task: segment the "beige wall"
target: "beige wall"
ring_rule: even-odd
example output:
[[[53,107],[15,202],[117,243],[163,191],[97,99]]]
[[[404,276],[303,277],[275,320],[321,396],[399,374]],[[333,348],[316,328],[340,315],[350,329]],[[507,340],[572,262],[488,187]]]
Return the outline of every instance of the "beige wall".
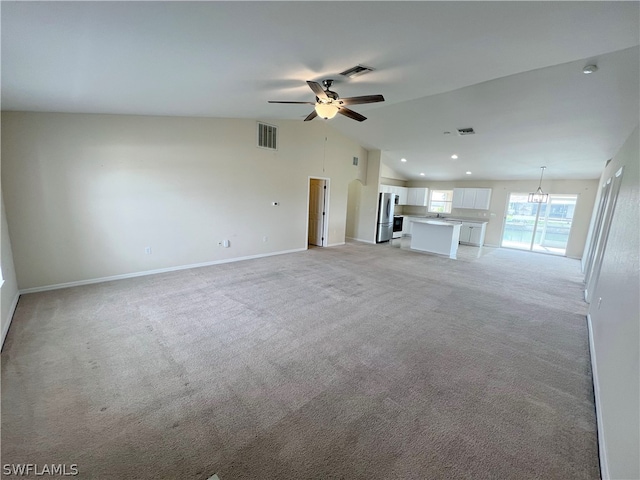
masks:
[[[329,245],[344,243],[348,187],[350,181],[365,174],[366,162],[352,166],[353,156],[366,159],[367,151],[323,122],[276,121],[271,123],[279,126],[279,151],[256,148],[256,122],[252,120],[9,112],[2,112],[3,189],[19,288],[24,289],[306,248],[308,185],[310,176],[330,178]],[[226,238],[231,241],[231,248],[218,247],[217,242]],[[145,247],[151,247],[152,255],[145,255]]]
[[[391,185],[403,186],[407,180],[407,178],[401,174],[389,167],[384,163],[385,159],[384,157],[384,153],[381,154],[380,177],[385,179],[389,182],[385,183]],[[396,180],[398,183],[392,183],[388,180]]]
[[[640,145],[637,127],[620,151],[607,166],[602,177],[602,182],[612,177],[620,168],[624,167],[621,185],[606,245],[599,277],[593,293],[589,313],[592,337],[592,358],[600,437],[604,479],[640,479],[640,386],[640,306],[638,298],[640,290]]]
[[[354,239],[370,243],[375,243],[376,224],[377,212],[377,203],[380,179],[380,156],[381,152],[378,150],[368,151],[367,174],[365,185],[358,181],[353,181],[349,186],[349,193],[348,202],[349,214],[347,218],[347,238]]]
[[[484,211],[461,209],[453,209],[451,216],[474,218],[488,221],[485,241],[485,245],[500,246],[504,221],[506,213],[508,197],[510,193],[528,193],[536,190],[539,183],[538,179],[529,181],[468,181],[446,182],[414,181],[409,182],[407,186],[414,186],[427,187],[431,189],[452,189],[456,187],[477,187],[492,188],[492,193],[489,211]],[[598,186],[598,179],[592,180],[544,180],[543,185],[544,193],[561,194],[577,194],[578,198],[571,231],[566,251],[567,257],[580,258],[583,252]],[[427,207],[404,207],[404,214],[426,214]]]

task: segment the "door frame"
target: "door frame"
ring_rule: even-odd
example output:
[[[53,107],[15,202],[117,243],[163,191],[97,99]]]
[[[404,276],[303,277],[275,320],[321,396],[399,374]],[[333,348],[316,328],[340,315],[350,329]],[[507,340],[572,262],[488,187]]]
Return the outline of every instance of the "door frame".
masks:
[[[624,165],[607,181],[612,183],[609,189],[603,218],[597,234],[596,242],[593,257],[591,260],[585,276],[585,286],[584,295],[586,303],[591,303],[594,293],[597,288],[603,260],[608,240],[609,233],[615,212],[619,192],[621,187]]]
[[[307,191],[306,214],[305,241],[305,249],[309,249],[309,242],[308,238],[309,232],[309,223],[310,217],[309,212],[311,188],[310,182],[312,179],[325,181],[326,188],[324,196],[325,206],[325,213],[323,225],[323,234],[322,247],[328,246],[328,234],[330,197],[330,178],[317,176],[308,176],[307,181]]]

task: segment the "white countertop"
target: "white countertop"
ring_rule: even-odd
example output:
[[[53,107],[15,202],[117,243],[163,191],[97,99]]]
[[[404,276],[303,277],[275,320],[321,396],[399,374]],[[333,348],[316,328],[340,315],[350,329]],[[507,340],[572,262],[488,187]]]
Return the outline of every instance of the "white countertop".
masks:
[[[416,215],[401,215],[413,222],[420,221],[428,221],[451,222],[462,222],[466,223],[489,224],[488,220],[463,218],[445,217],[424,216]]]
[[[413,219],[412,217],[411,221],[415,223],[424,223],[433,225],[437,225],[450,227],[454,227],[457,225],[461,225],[461,223],[455,223],[451,221],[437,220],[432,219],[428,218],[421,218]]]

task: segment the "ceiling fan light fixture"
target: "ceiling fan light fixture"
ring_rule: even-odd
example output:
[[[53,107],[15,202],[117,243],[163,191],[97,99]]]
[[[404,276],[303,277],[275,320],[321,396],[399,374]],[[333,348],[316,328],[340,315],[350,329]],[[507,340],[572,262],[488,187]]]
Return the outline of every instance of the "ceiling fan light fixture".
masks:
[[[315,106],[315,110],[318,115],[319,116],[324,119],[332,119],[337,115],[339,108],[335,105],[331,103],[324,103],[318,102]]]
[[[338,113],[351,119],[360,122],[366,120],[366,117],[348,108],[348,106],[362,104],[376,103],[385,101],[383,95],[368,95],[344,98],[340,98],[337,93],[330,90],[333,80],[327,79],[322,82],[325,87],[325,89],[317,82],[308,80],[307,84],[315,95],[315,102],[291,101],[269,101],[269,103],[302,104],[314,105],[314,109],[310,114],[305,117],[304,121],[310,121],[317,117],[325,119],[333,119]]]

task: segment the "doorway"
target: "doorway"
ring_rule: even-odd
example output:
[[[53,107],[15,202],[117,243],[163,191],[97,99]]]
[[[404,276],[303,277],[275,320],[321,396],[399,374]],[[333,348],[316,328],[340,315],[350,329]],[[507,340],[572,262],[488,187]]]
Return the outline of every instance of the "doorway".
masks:
[[[509,197],[501,245],[503,247],[520,249],[557,255],[565,255],[578,195],[573,194],[550,194],[546,203],[528,203],[528,193],[511,193]]]
[[[327,246],[328,234],[327,230],[328,224],[328,191],[329,179],[323,178],[313,178],[309,177],[309,184],[308,209],[308,218],[307,241],[308,246],[317,246],[322,247]]]

